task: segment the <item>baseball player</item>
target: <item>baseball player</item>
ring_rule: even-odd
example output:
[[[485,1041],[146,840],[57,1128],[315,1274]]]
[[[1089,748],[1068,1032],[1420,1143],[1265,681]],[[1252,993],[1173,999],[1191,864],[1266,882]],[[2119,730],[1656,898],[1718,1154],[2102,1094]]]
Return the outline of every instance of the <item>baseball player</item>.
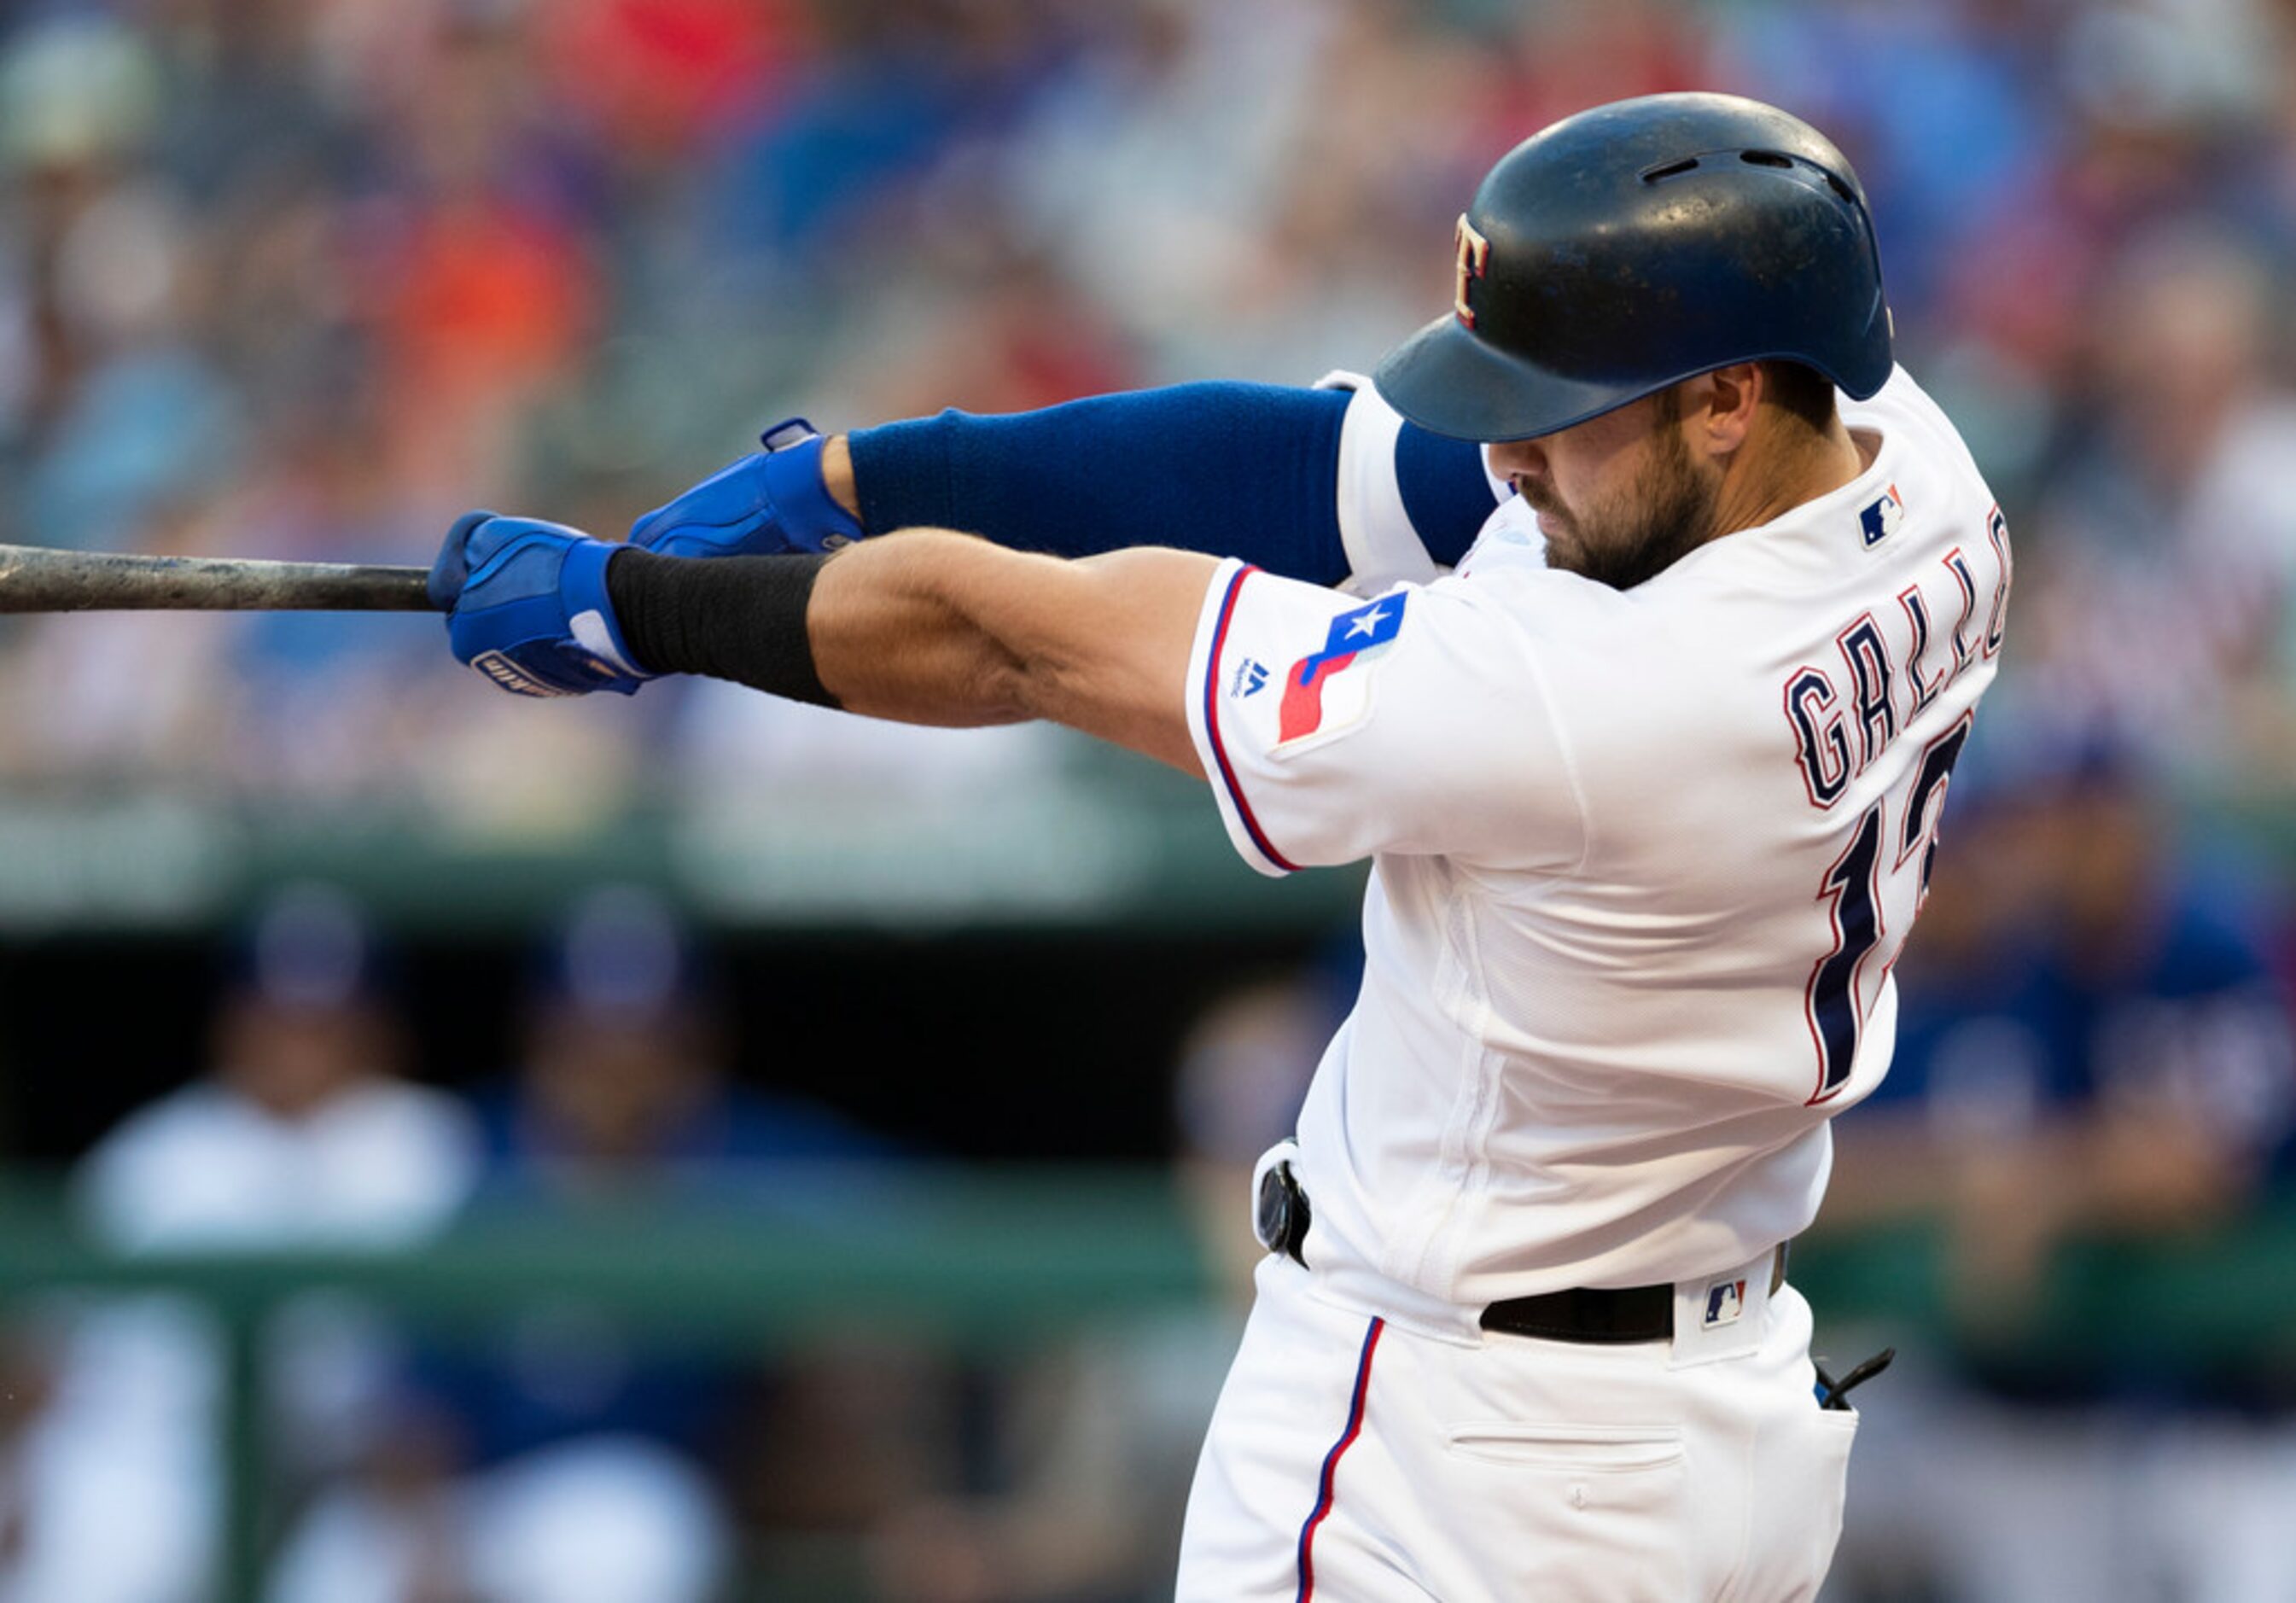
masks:
[[[1497,163],[1456,226],[1455,305],[1357,382],[1303,392],[1198,385],[993,421],[948,415],[826,441],[797,425],[608,544],[550,523],[472,513],[455,525],[431,577],[457,656],[516,692],[629,691],[660,672],[704,672],[867,716],[960,726],[1047,717],[1205,777],[1237,851],[1267,875],[1370,858],[1363,988],[1316,1075],[1297,1136],[1261,1161],[1258,1300],[1202,1454],[1182,1541],[1180,1595],[1206,1599],[1809,1598],[1830,1561],[1856,1417],[1809,1360],[1810,1311],[1785,1277],[1784,1244],[1814,1216],[1830,1167],[1829,1118],[1868,1093],[1888,1067],[1897,1006],[1890,974],[1919,910],[1952,767],[2001,648],[2011,567],[2005,523],[1954,427],[1894,361],[1866,201],[1841,153],[1806,124],[1748,100],[1685,94],[1601,106],[1539,132]]]

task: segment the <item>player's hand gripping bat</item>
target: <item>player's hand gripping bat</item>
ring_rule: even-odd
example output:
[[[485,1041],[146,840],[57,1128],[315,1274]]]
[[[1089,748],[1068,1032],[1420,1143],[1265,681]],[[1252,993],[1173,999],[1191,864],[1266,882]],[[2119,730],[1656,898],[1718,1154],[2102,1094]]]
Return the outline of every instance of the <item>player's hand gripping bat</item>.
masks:
[[[436,611],[426,591],[425,567],[97,553],[0,545],[0,613],[121,610],[258,610]]]

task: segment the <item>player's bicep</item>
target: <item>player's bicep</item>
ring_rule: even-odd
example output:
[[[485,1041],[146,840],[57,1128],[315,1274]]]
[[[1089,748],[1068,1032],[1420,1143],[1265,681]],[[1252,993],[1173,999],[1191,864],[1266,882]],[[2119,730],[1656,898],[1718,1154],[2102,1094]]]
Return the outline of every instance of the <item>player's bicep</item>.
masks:
[[[1399,587],[1366,602],[1228,563],[1212,587],[1198,625],[1186,695],[1191,729],[1234,842],[1245,859],[1267,873],[1354,860],[1381,851],[1454,854],[1525,867],[1568,867],[1584,854],[1583,820],[1569,762],[1521,634],[1493,609],[1464,596],[1456,584]]]

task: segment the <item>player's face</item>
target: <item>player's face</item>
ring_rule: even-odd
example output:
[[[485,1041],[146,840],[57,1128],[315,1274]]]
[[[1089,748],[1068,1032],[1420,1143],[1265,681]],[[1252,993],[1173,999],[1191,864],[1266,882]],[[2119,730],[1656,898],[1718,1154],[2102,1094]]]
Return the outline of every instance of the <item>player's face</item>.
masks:
[[[1670,390],[1537,440],[1498,443],[1491,447],[1491,463],[1538,513],[1549,564],[1623,590],[1655,576],[1711,536],[1721,473],[1711,466],[1702,469],[1683,436],[1678,393]]]

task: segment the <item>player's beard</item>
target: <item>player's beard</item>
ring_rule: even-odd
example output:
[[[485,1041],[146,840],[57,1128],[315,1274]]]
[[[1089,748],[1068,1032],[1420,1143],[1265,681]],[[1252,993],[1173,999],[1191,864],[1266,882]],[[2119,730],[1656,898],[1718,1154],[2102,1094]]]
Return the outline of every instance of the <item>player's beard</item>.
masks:
[[[1710,538],[1715,522],[1718,486],[1702,476],[1674,423],[1679,419],[1679,401],[1671,391],[1661,393],[1652,455],[1624,503],[1581,516],[1568,510],[1549,489],[1534,481],[1521,481],[1519,491],[1539,514],[1547,536],[1546,563],[1621,590],[1630,589],[1661,572]]]

